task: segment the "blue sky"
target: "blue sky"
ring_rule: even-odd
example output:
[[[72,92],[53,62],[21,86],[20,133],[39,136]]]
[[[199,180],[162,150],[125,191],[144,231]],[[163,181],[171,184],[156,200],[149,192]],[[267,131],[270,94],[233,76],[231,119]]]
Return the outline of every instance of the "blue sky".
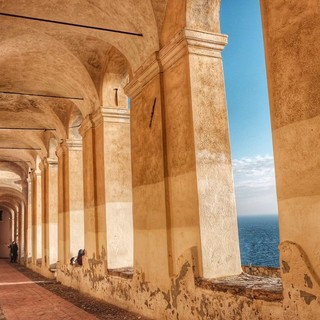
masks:
[[[237,206],[238,215],[251,214],[270,214],[277,213],[271,131],[267,85],[262,30],[259,0],[221,0],[221,32],[229,36],[227,47],[223,50],[223,58],[228,110],[234,176]]]

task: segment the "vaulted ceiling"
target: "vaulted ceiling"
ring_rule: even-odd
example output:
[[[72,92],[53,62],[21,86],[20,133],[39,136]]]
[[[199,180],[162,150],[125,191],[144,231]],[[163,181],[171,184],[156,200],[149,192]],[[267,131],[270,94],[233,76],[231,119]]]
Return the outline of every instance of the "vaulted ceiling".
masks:
[[[93,112],[109,100],[105,84],[112,73],[122,75],[113,79],[128,79],[146,59],[151,54],[159,49],[160,43],[159,36],[165,17],[167,0],[127,0],[123,1],[105,0],[22,0],[14,1],[0,0],[0,172],[0,205],[6,206],[11,194],[14,203],[22,198],[16,194],[21,191],[25,200],[26,179],[30,168],[35,168],[37,158],[49,157],[49,142],[53,137],[58,143],[62,140],[68,138],[72,131],[70,129],[78,120]],[[106,29],[112,29],[138,34],[136,35],[112,32],[76,26],[70,24],[89,26]],[[68,25],[29,19],[25,17],[69,23]]]

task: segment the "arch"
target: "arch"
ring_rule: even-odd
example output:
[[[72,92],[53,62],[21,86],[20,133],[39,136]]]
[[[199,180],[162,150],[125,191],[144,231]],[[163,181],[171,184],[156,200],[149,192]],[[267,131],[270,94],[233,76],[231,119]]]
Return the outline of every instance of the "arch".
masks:
[[[58,142],[56,138],[52,137],[51,137],[48,142],[48,158],[52,159],[56,159],[57,161],[57,157],[56,152],[58,146]]]
[[[159,49],[158,27],[160,28],[166,1],[152,0],[153,1],[137,0],[129,0],[120,6],[117,2],[109,1],[100,1],[93,4],[89,1],[78,2],[76,7],[73,2],[67,3],[58,2],[50,3],[38,3],[33,9],[33,15],[37,17],[76,23],[86,25],[107,27],[112,29],[143,33],[143,37],[135,37],[105,32],[61,26],[56,25],[23,20],[4,17],[2,19],[7,23],[7,27],[3,31],[2,37],[6,37],[12,27],[13,23],[25,33],[30,33],[31,29],[38,30],[40,29],[45,33],[65,43],[65,37],[71,38],[77,35],[81,35],[85,38],[89,36],[93,37],[110,44],[125,54],[127,59],[135,70],[154,52]],[[21,3],[18,8],[14,3],[3,3],[3,12],[14,12],[17,14],[28,15],[29,11],[25,9],[31,6],[30,3],[24,7]],[[77,50],[78,46],[73,44],[73,48]],[[128,14],[135,19],[128,19]],[[107,21],[108,25],[104,25],[103,21]]]
[[[14,135],[9,131],[3,131],[0,136],[0,147],[7,148],[8,152],[14,154],[23,154],[23,151],[29,152],[31,154],[41,155],[41,157],[47,157],[47,150],[45,145],[40,135],[34,132],[30,132],[26,135],[23,131],[17,131]],[[31,150],[27,149],[31,147]]]
[[[83,120],[83,117],[78,108],[72,108],[69,113],[68,130],[68,139],[73,140],[82,140],[82,136],[80,135],[79,130],[81,124]]]
[[[163,46],[169,42],[176,34],[185,28],[193,30],[215,33],[220,33],[220,0],[189,0],[183,1],[177,0],[167,1],[166,11],[163,26],[161,33],[161,45]]]
[[[129,82],[129,78],[132,77],[132,71],[130,66],[124,55],[121,54],[115,47],[110,49],[106,58],[105,72],[104,73],[101,84],[101,97],[102,105],[108,107],[124,108],[128,109],[128,98],[124,91],[125,85]]]
[[[28,174],[28,165],[24,162],[23,161],[21,162],[17,159],[8,159],[1,157],[0,158],[0,172],[3,171],[11,172],[16,174],[21,178],[19,179],[24,180],[27,178]],[[17,160],[20,162],[15,162],[15,160]]]
[[[57,41],[46,35],[41,35],[41,41],[39,41],[39,36],[35,34],[27,34],[14,37],[2,42],[0,47],[6,48],[0,51],[0,65],[1,67],[0,76],[7,80],[7,87],[10,86],[12,91],[27,92],[33,92],[34,88],[37,88],[37,92],[41,92],[59,96],[85,98],[77,104],[84,115],[90,114],[94,110],[94,106],[98,103],[97,93],[90,76],[85,68],[79,60],[68,50]]]

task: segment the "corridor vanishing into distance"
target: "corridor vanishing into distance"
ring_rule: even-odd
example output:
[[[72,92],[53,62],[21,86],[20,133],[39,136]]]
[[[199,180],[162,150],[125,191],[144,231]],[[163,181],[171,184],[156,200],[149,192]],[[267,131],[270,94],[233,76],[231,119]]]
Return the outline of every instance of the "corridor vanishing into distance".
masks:
[[[319,0],[260,0],[261,8],[275,165],[280,237],[280,268],[277,272],[278,281],[267,281],[267,286],[242,272],[240,256],[223,68],[223,51],[229,38],[220,31],[220,4],[221,0],[0,0],[0,258],[8,258],[8,243],[18,242],[18,264],[77,291],[145,317],[162,320],[275,320],[320,319],[320,218],[320,120],[319,60],[320,44]],[[1,307],[11,318],[34,307],[33,318],[49,317],[71,319],[67,312],[74,310],[78,318],[89,319],[87,314],[34,284],[23,284],[28,280],[5,261],[1,259]],[[80,252],[85,252],[76,266],[69,263]],[[42,301],[51,307],[43,308]]]

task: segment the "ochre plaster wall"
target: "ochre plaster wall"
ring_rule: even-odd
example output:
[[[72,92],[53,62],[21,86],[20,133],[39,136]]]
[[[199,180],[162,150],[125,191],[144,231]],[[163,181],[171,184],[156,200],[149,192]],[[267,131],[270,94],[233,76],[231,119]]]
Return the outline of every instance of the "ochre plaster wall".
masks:
[[[12,241],[12,225],[11,214],[8,210],[0,209],[1,210],[3,211],[2,218],[4,218],[0,222],[0,258],[8,258],[10,250],[9,250],[8,246]]]
[[[320,38],[319,0],[301,1],[261,0],[267,68],[275,162],[278,203],[279,211],[281,268],[284,288],[284,313],[286,319],[320,319],[320,283],[319,276],[320,272],[319,235],[320,221],[319,217],[320,201],[319,191],[320,183],[319,147],[320,143],[320,97],[319,84],[320,66],[319,62]]]
[[[242,295],[203,289],[195,286],[195,282],[192,263],[191,252],[186,252],[184,256],[179,257],[178,263],[179,273],[171,279],[169,283],[160,287],[147,280],[145,273],[135,272],[132,279],[126,279],[106,274],[106,265],[101,261],[85,258],[83,267],[73,267],[67,264],[58,270],[58,280],[67,285],[126,309],[143,314],[151,319],[171,319],[200,320],[218,319],[229,320],[233,319],[250,320],[283,320],[282,301],[269,301],[249,298]]]

